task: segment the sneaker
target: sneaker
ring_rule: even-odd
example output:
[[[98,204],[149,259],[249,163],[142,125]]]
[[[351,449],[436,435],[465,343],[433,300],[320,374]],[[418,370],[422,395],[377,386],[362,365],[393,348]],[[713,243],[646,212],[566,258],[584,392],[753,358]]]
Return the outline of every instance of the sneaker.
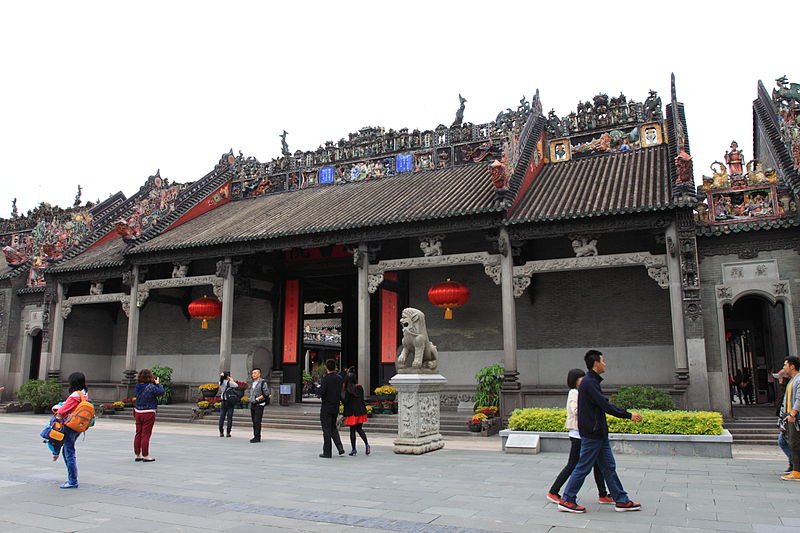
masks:
[[[640,511],[642,506],[637,502],[630,500],[624,503],[615,503],[615,512]]]
[[[790,481],[800,481],[800,472],[794,470],[788,474],[781,476],[782,481],[783,480]]]
[[[561,499],[558,504],[558,508],[560,511],[579,514],[586,512],[586,509],[576,503],[571,502]]]
[[[607,495],[605,496],[599,496],[598,499],[598,503],[601,504],[613,504],[617,503],[613,500],[613,498]]]
[[[789,475],[793,470],[793,469],[790,465],[788,468],[784,470],[783,475]]]
[[[557,493],[548,492],[546,496],[546,499],[551,502],[556,504],[560,503],[561,499],[560,495]]]
[[[249,440],[250,443],[258,443],[262,440],[259,438],[255,438],[255,437]]]
[[[65,482],[58,488],[63,489],[67,489],[78,488],[78,483],[74,483],[74,484],[69,482]]]

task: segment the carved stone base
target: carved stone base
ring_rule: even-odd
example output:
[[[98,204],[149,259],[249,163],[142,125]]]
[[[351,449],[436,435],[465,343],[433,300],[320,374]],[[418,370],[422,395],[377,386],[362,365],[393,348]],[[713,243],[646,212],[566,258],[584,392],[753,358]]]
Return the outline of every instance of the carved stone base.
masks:
[[[122,385],[131,385],[136,383],[137,379],[137,370],[124,370],[123,373],[123,377],[121,381]]]
[[[398,437],[394,442],[394,452],[398,454],[408,454],[419,455],[443,448],[445,444],[440,431],[440,390],[448,382],[441,374],[398,374],[390,380],[390,384],[398,390]]]
[[[61,379],[61,374],[60,370],[48,370],[47,375],[47,379],[50,380],[60,381]]]

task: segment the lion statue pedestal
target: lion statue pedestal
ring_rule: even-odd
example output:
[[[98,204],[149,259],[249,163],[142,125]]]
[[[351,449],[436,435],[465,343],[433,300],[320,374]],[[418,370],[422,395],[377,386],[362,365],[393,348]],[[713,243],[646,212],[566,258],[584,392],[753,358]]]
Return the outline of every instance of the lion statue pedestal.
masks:
[[[440,432],[440,391],[447,382],[446,378],[437,372],[438,366],[436,346],[428,339],[424,313],[416,309],[407,308],[402,311],[400,323],[403,331],[402,350],[396,361],[397,374],[390,380],[390,384],[398,390],[398,437],[394,442],[394,453],[419,455],[444,448],[444,441]]]

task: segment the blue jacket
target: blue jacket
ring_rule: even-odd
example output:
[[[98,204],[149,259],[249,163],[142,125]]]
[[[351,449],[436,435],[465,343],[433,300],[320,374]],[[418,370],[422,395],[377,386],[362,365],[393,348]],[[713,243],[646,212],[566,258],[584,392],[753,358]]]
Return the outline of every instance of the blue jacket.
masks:
[[[164,388],[160,384],[146,383],[138,383],[135,388],[135,394],[136,398],[135,405],[135,409],[142,410],[157,410],[158,405],[158,401],[157,397],[162,395],[164,392]]]
[[[578,428],[581,438],[603,439],[608,437],[608,428],[606,418],[606,413],[619,418],[631,419],[631,413],[610,403],[609,399],[603,394],[600,384],[604,378],[590,369],[579,385],[578,410]]]

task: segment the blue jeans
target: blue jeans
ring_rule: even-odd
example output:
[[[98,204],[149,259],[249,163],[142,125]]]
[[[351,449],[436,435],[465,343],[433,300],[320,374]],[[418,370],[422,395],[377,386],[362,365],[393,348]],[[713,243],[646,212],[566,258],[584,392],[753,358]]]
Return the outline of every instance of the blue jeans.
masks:
[[[78,484],[78,474],[75,450],[75,444],[79,435],[80,434],[64,426],[63,453],[64,461],[66,466],[68,478],[67,481],[71,484]]]
[[[792,452],[788,442],[786,439],[784,432],[779,432],[777,441],[778,445],[783,452],[787,457],[790,463],[792,459]]]
[[[617,474],[615,461],[608,438],[598,439],[583,437],[581,441],[580,457],[578,463],[570,476],[563,494],[563,499],[575,504],[577,495],[587,475],[591,472],[594,465],[598,462],[611,497],[618,503],[625,503],[629,501],[628,495],[624,490]]]

